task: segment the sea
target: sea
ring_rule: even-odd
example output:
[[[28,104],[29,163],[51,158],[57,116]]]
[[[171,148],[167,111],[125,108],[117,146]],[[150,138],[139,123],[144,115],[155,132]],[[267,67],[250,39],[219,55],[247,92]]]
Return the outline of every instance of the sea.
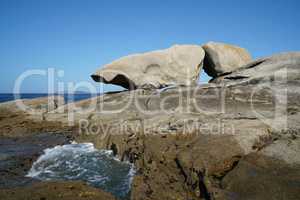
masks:
[[[122,162],[115,157],[114,158],[113,152],[102,149],[96,149],[92,143],[80,143],[72,142],[74,143],[43,150],[44,154],[39,157],[33,164],[32,167],[26,176],[42,181],[61,181],[59,180],[71,181],[78,180],[83,181],[90,185],[103,190],[112,194],[119,200],[126,200],[130,199],[130,194],[132,179],[135,174],[135,170],[133,165],[127,162]],[[65,102],[72,102],[87,99],[101,94],[95,94],[83,93],[81,94],[63,94]],[[47,94],[38,94],[36,93],[32,94],[27,93],[19,95],[21,99],[30,99],[50,96]],[[0,96],[0,103],[15,100],[15,94],[2,94]],[[0,148],[0,154],[2,149],[6,153],[10,153],[15,151],[14,149],[6,150]],[[29,145],[29,149],[34,148]],[[2,162],[0,158],[0,167]],[[23,150],[26,147],[22,146]]]
[[[44,150],[44,154],[39,157],[34,163],[27,176],[42,181],[58,181],[62,180],[69,181],[73,181],[78,180],[83,181],[90,185],[103,190],[112,194],[120,200],[129,200],[131,185],[135,171],[133,164],[126,162],[122,162],[113,156],[113,151],[101,150],[96,149],[92,143],[80,143],[82,144],[73,143]]]
[[[65,94],[57,94],[57,95],[63,95],[66,103],[74,102],[86,99],[100,95],[100,94],[83,93],[79,93],[71,94],[63,93]],[[18,95],[20,98],[21,99],[32,99],[42,97],[46,97],[50,95],[46,93],[23,93]],[[0,103],[16,100],[15,95],[16,94],[8,93],[0,93]]]

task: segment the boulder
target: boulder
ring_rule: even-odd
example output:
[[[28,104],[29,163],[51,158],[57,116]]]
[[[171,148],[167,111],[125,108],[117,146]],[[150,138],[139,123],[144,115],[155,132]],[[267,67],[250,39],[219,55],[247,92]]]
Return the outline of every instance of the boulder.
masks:
[[[209,42],[202,47],[205,51],[204,69],[205,71],[209,76],[216,77],[222,74],[230,72],[235,70],[247,63],[251,61],[251,56],[247,50],[246,49],[235,46],[222,43],[213,42]]]
[[[237,84],[252,84],[265,83],[269,83],[273,82],[278,83],[289,81],[300,81],[300,73],[299,69],[300,63],[300,52],[289,52],[287,53],[283,53],[264,58],[261,58],[247,64],[232,72],[216,78],[210,82],[216,83]]]
[[[175,45],[167,49],[154,51],[145,53],[126,56],[102,67],[91,76],[96,82],[100,82],[118,85],[128,89],[132,89],[149,87],[160,88],[172,85],[191,85],[196,84],[198,79],[200,70],[201,70],[205,53],[201,46],[193,45]]]

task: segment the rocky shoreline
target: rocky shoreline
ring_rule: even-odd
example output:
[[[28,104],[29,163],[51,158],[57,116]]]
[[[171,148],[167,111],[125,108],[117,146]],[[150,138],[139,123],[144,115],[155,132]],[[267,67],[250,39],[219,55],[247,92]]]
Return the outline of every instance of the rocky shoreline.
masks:
[[[155,68],[150,70],[152,75],[147,86],[136,78],[136,73],[131,76],[132,68],[126,71],[129,76],[107,74],[101,70],[92,77],[98,81],[109,82],[120,85],[134,85],[133,90],[106,94],[78,102],[51,107],[46,99],[26,100],[27,109],[34,109],[39,112],[28,114],[27,110],[21,110],[12,102],[0,104],[0,134],[2,142],[9,136],[16,146],[34,141],[43,133],[54,138],[53,144],[49,138],[45,144],[39,138],[37,143],[44,148],[71,140],[79,142],[91,142],[98,148],[111,150],[122,160],[134,163],[138,171],[132,183],[131,200],[184,199],[194,200],[201,199],[300,199],[300,142],[299,137],[300,123],[300,53],[289,53],[276,55],[251,62],[244,51],[237,48],[222,45],[216,48],[212,43],[205,52],[210,55],[209,61],[205,62],[204,55],[201,63],[189,65],[197,68],[208,62],[204,69],[213,75],[213,79],[210,83],[201,85],[181,85],[181,79],[174,87],[160,88],[174,80],[162,73],[162,78],[152,74],[165,63],[165,59],[160,59],[162,55],[172,54],[175,58],[181,58],[176,53],[183,54],[177,46],[174,54],[173,50],[158,52],[159,59],[155,60],[157,53],[137,55],[119,60],[107,66],[106,70],[117,63],[126,70],[126,63],[132,59]],[[53,192],[53,187],[60,186],[57,195],[66,193],[70,190],[74,191],[71,197],[60,196],[59,199],[81,198],[80,193],[85,192],[92,194],[90,199],[109,199],[106,194],[79,183],[39,183],[23,188],[0,189],[0,194],[6,194],[5,199],[22,199],[19,195],[29,191],[38,195],[41,188],[43,195]],[[6,179],[1,181],[4,185],[13,179],[12,173],[18,173],[18,169],[8,172],[2,168],[0,172]],[[28,169],[35,157],[31,157],[24,166],[20,171]],[[225,58],[216,56],[216,51],[226,51]],[[58,196],[42,196],[46,198],[58,198]],[[229,67],[230,63],[243,66]],[[73,190],[66,185],[74,184]],[[0,167],[6,158],[1,159]],[[239,61],[241,53],[244,59]],[[0,147],[5,148],[5,141]]]
[[[30,178],[26,176],[32,165],[45,149],[54,147],[54,146],[67,144],[74,140],[73,131],[74,127],[63,125],[59,122],[49,122],[39,119],[42,119],[39,113],[38,120],[33,117],[34,116],[16,108],[15,102],[9,102],[0,104],[0,125],[1,129],[0,140],[0,172],[1,176],[0,183],[0,193],[1,199],[11,200],[24,199],[36,200],[45,199],[101,199],[115,199],[113,196],[100,190],[87,185],[86,183],[75,181],[56,182],[54,181],[41,182],[35,179]],[[48,104],[47,98],[40,98],[32,100],[25,100],[27,105],[38,109]]]

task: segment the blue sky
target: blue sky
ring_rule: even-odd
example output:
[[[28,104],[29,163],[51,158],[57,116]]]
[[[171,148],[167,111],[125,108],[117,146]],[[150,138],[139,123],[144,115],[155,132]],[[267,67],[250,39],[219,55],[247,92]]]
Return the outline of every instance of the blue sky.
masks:
[[[108,0],[0,0],[0,92],[12,92],[17,77],[25,71],[31,69],[45,69],[52,67],[58,70],[64,70],[64,76],[56,81],[71,82],[90,81],[90,75],[100,66],[120,57],[133,53],[165,48],[175,44],[202,44],[208,41],[217,41],[235,44],[247,48],[252,54],[254,58],[270,55],[279,52],[300,50],[300,0],[250,0],[246,1],[236,0],[219,1],[215,0],[206,1],[194,0],[177,1],[173,0]],[[25,80],[22,86],[22,92],[47,92],[47,78],[40,76],[34,76]],[[206,82],[209,78],[204,75],[200,81]],[[105,86],[106,90],[118,89],[111,86]]]

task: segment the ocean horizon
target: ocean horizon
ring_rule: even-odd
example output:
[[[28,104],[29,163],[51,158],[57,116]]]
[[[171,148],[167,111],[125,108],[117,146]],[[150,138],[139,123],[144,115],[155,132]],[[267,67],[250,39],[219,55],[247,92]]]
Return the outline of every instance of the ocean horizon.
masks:
[[[22,93],[18,94],[12,93],[0,93],[0,103],[2,103],[19,99],[31,99],[49,96],[54,95],[59,95],[63,96],[66,103],[69,102],[73,102],[82,100],[101,95],[100,93],[50,93]]]

